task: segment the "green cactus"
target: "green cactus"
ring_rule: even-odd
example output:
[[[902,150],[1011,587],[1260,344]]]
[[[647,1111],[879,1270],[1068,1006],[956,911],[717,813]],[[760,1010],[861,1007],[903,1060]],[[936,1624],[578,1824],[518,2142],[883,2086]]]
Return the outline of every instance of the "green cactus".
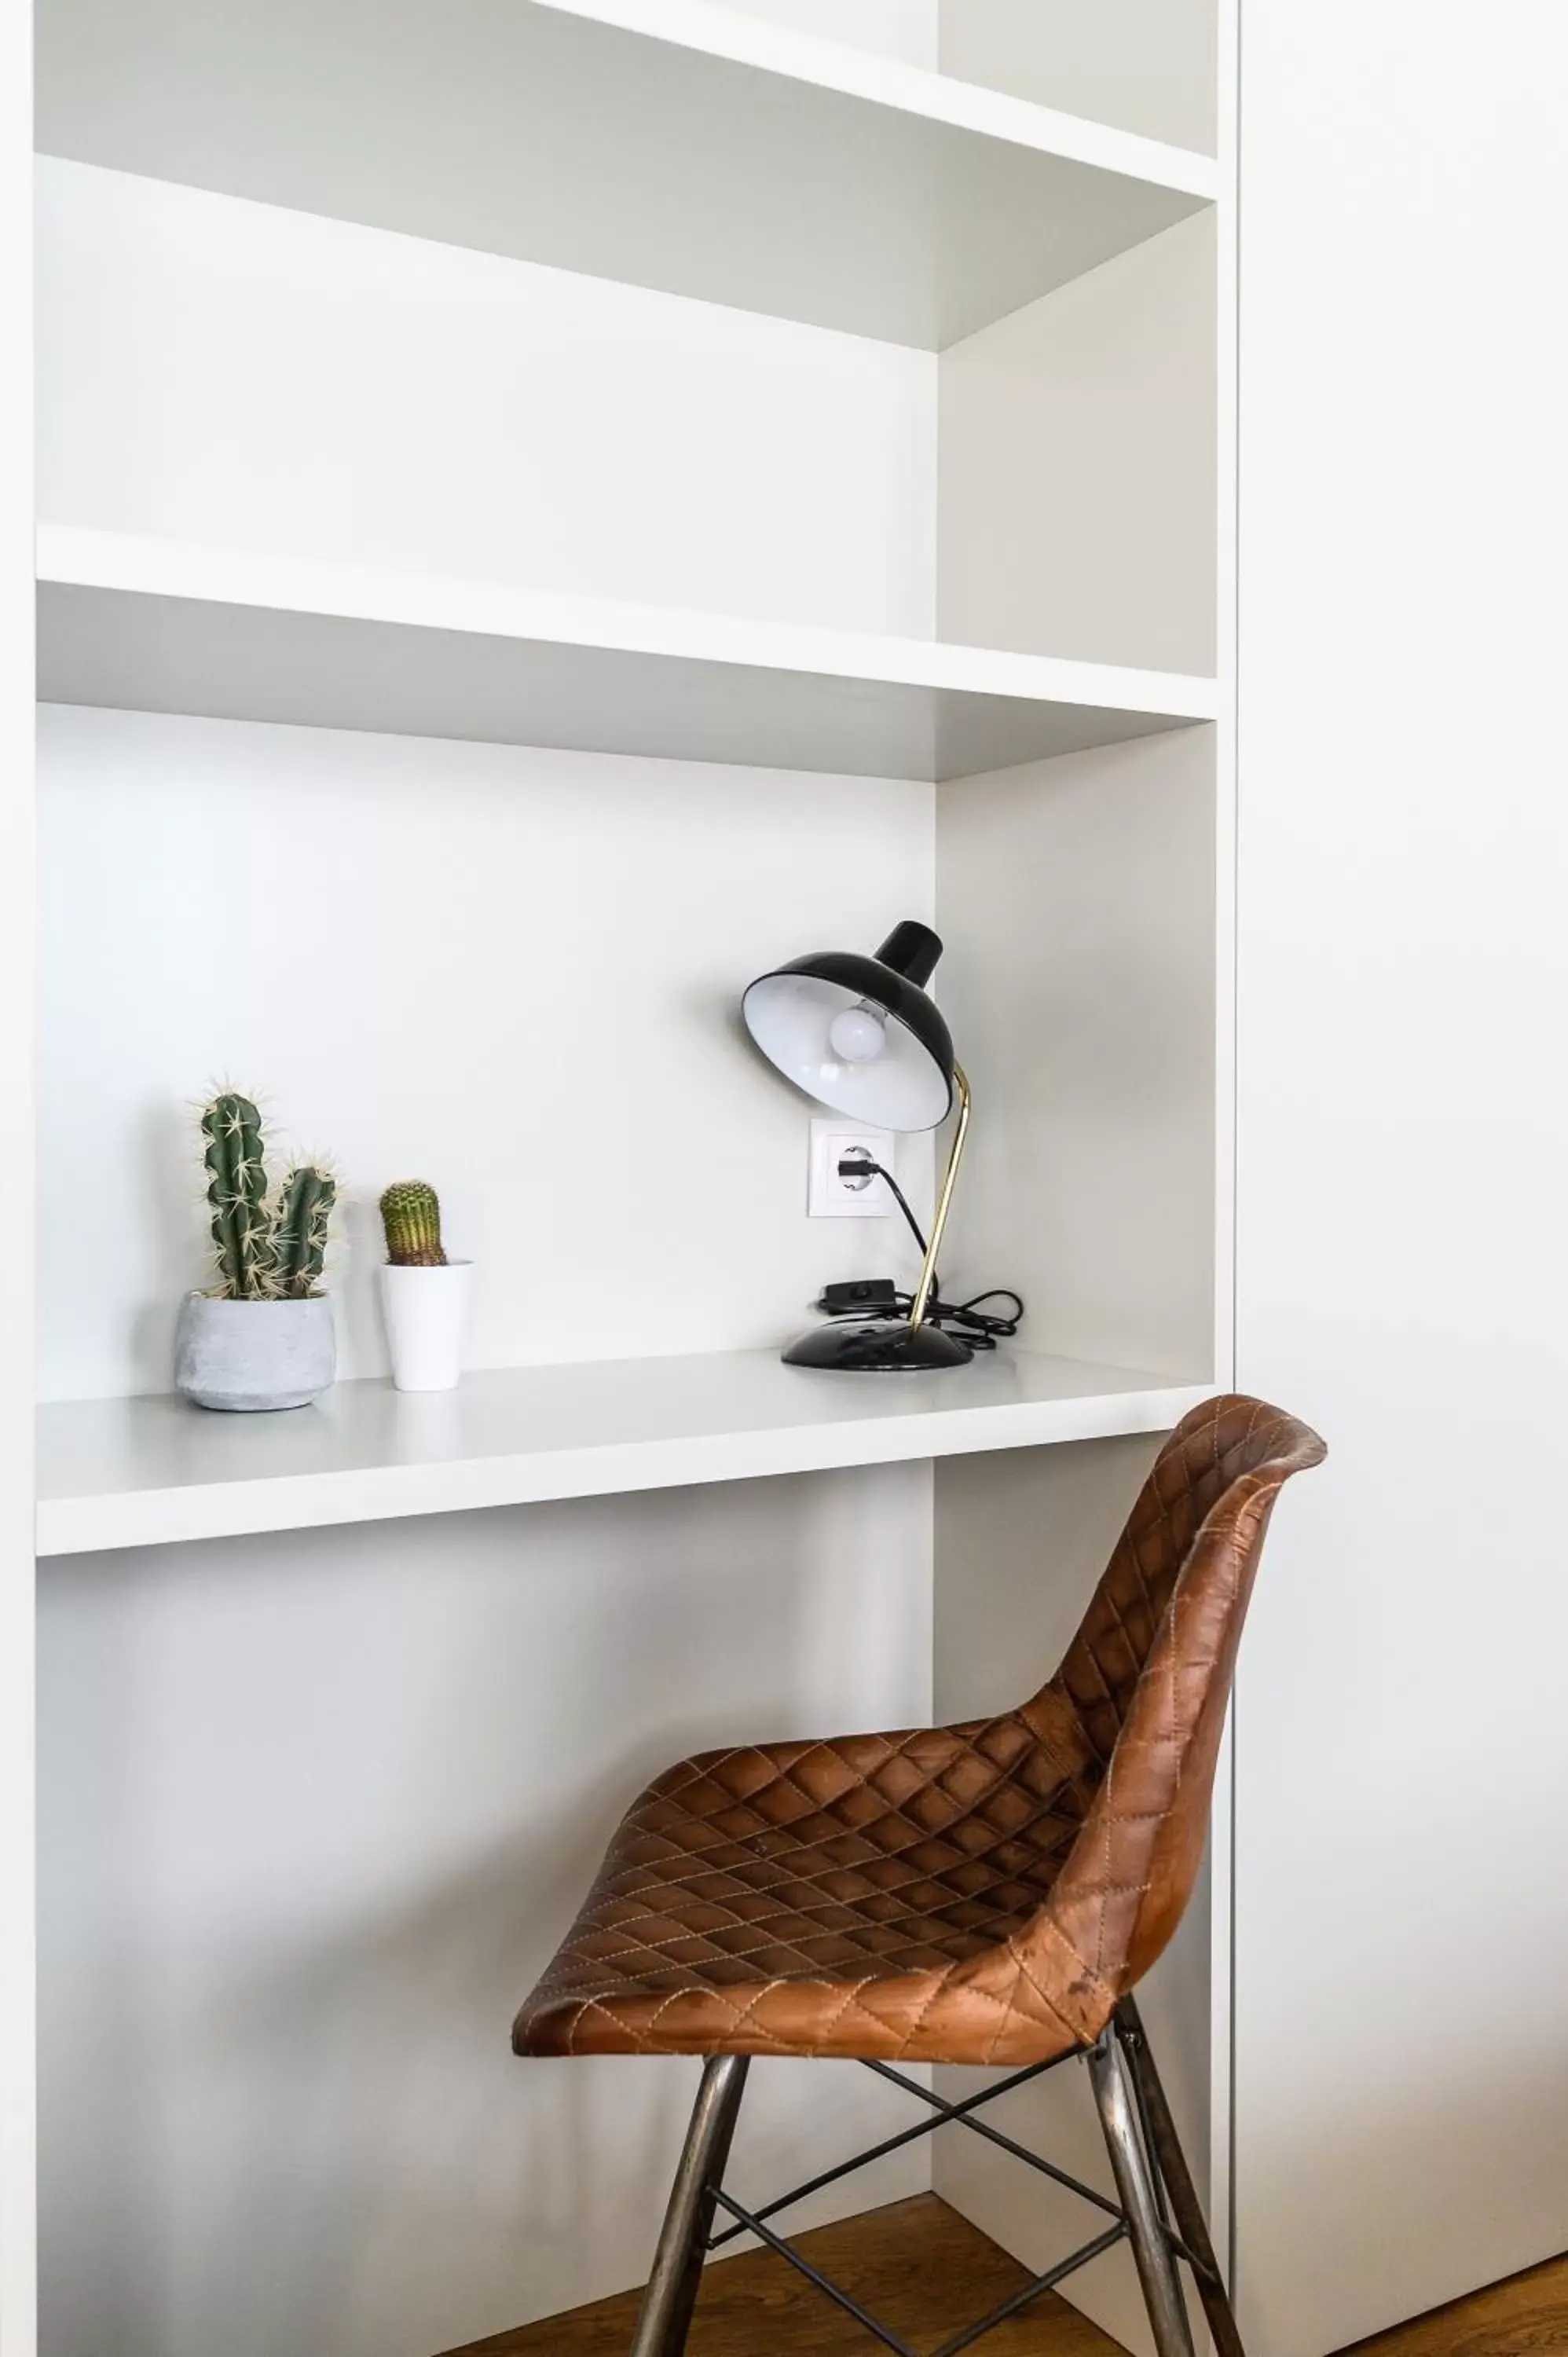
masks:
[[[442,1246],[439,1205],[435,1190],[424,1181],[394,1182],[384,1190],[379,1202],[384,1224],[389,1264],[400,1266],[438,1266],[446,1265],[446,1255]]]
[[[268,1225],[265,1209],[267,1184],[260,1114],[250,1100],[230,1090],[217,1095],[201,1113],[200,1128],[207,1140],[204,1160],[209,1180],[206,1198],[212,1208],[211,1232],[221,1297],[238,1300],[265,1298]]]
[[[223,1090],[200,1113],[218,1284],[211,1289],[217,1297],[241,1301],[297,1300],[311,1297],[321,1278],[337,1188],[332,1175],[313,1165],[291,1166],[270,1203],[262,1118],[253,1102],[235,1091]]]
[[[316,1292],[323,1272],[330,1219],[336,1200],[336,1182],[330,1174],[311,1164],[292,1167],[281,1179],[268,1230],[265,1275],[267,1294],[271,1298],[293,1300],[308,1298]]]

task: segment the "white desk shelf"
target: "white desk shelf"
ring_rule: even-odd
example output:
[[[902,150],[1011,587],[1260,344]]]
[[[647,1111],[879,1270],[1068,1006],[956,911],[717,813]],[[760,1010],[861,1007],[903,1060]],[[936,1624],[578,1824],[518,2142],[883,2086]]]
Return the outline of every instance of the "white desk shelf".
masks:
[[[179,546],[129,535],[53,527],[39,532],[39,696],[51,702],[830,772],[941,780],[1147,735],[1217,716],[1219,692],[1212,680],[938,643],[743,620],[313,562]]]
[[[341,0],[330,10],[243,10],[189,0],[119,10],[61,0],[40,17],[38,145],[52,154],[931,350],[944,347],[1179,221],[1216,197],[1219,172],[1211,158],[691,0],[512,0],[505,8],[463,0],[437,8]]]
[[[1213,1387],[1175,1383],[1165,1376],[1004,1350],[940,1375],[858,1377],[785,1367],[773,1351],[576,1364],[471,1374],[453,1394],[400,1394],[379,1380],[341,1383],[312,1407],[271,1416],[209,1414],[169,1394],[45,1406],[38,1426],[38,1553],[48,1555],[556,1500],[1011,1448],[1166,1429]]]

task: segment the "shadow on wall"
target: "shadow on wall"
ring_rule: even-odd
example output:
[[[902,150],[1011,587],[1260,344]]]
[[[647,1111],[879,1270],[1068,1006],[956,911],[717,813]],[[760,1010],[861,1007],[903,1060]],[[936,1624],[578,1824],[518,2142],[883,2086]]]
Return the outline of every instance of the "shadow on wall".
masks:
[[[607,1770],[578,1818],[524,1838],[427,1890],[420,1905],[392,1910],[301,1957],[237,1980],[194,2028],[204,2103],[252,2111],[251,2149],[220,2243],[241,2236],[252,2201],[270,2222],[274,2275],[269,2325],[273,2348],[319,2349],[322,2319],[331,2319],[343,2348],[367,2346],[384,2320],[387,2285],[406,2276],[411,2242],[439,2255],[425,2330],[445,2348],[467,2332],[475,2316],[462,2285],[511,2277],[516,2305],[504,2315],[485,2309],[475,2329],[499,2330],[553,2305],[553,2268],[540,2262],[564,2246],[613,2252],[628,2239],[627,2187],[659,2187],[683,2128],[694,2064],[656,2063],[633,2093],[615,2061],[521,2063],[510,2054],[510,2019],[577,1906],[584,1884],[585,1824],[612,1823],[639,1774],[628,1764]],[[338,2182],[301,2158],[330,2150],[344,2165]]]

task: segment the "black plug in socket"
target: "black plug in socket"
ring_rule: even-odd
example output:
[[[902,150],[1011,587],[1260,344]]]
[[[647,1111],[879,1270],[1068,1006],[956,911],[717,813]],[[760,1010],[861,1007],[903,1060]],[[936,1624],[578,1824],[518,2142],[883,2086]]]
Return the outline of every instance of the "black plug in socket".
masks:
[[[839,1282],[826,1286],[816,1306],[830,1315],[861,1312],[894,1311],[897,1306],[896,1286],[890,1278]]]

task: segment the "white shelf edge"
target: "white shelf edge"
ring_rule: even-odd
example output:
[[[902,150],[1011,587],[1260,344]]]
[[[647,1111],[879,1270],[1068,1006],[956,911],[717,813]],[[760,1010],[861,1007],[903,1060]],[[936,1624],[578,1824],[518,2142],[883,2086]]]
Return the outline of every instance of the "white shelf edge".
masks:
[[[703,53],[938,123],[1213,201],[1222,188],[1219,159],[1137,134],[1129,133],[986,87],[765,20],[746,18],[703,0],[536,0],[553,11]]]
[[[1219,717],[1221,694],[1215,679],[1040,655],[651,607],[434,575],[400,574],[331,561],[240,552],[84,527],[41,523],[37,533],[39,585],[243,607],[442,631],[1048,704],[1079,705],[1201,722]]]
[[[381,1381],[338,1385],[338,1409],[393,1421],[405,1415],[401,1458],[238,1478],[200,1478],[39,1497],[36,1535],[41,1557],[902,1462],[1165,1430],[1213,1393],[1214,1385],[1015,1353],[948,1377],[820,1377],[782,1368],[773,1352],[746,1351],[695,1361],[643,1360],[604,1368],[529,1369],[490,1378],[496,1383],[648,1376],[650,1396],[665,1392],[670,1368],[704,1370],[704,1383],[724,1397],[736,1381],[812,1384],[821,1399],[838,1389],[848,1414],[636,1436],[585,1437],[532,1448],[493,1448],[445,1454],[418,1443],[420,1426],[438,1437],[486,1380],[411,1409]],[[157,1396],[146,1401],[64,1403],[40,1410],[40,1437],[51,1453],[91,1452],[106,1422],[114,1426],[117,1448],[141,1416],[165,1442],[169,1417],[199,1419],[188,1431],[199,1452],[205,1412]],[[1042,1392],[1026,1397],[983,1396],[985,1390],[1031,1370],[1044,1372]],[[215,1418],[212,1442],[232,1458],[235,1426],[271,1425],[272,1419]],[[305,1445],[320,1439],[319,1425],[301,1432]]]

